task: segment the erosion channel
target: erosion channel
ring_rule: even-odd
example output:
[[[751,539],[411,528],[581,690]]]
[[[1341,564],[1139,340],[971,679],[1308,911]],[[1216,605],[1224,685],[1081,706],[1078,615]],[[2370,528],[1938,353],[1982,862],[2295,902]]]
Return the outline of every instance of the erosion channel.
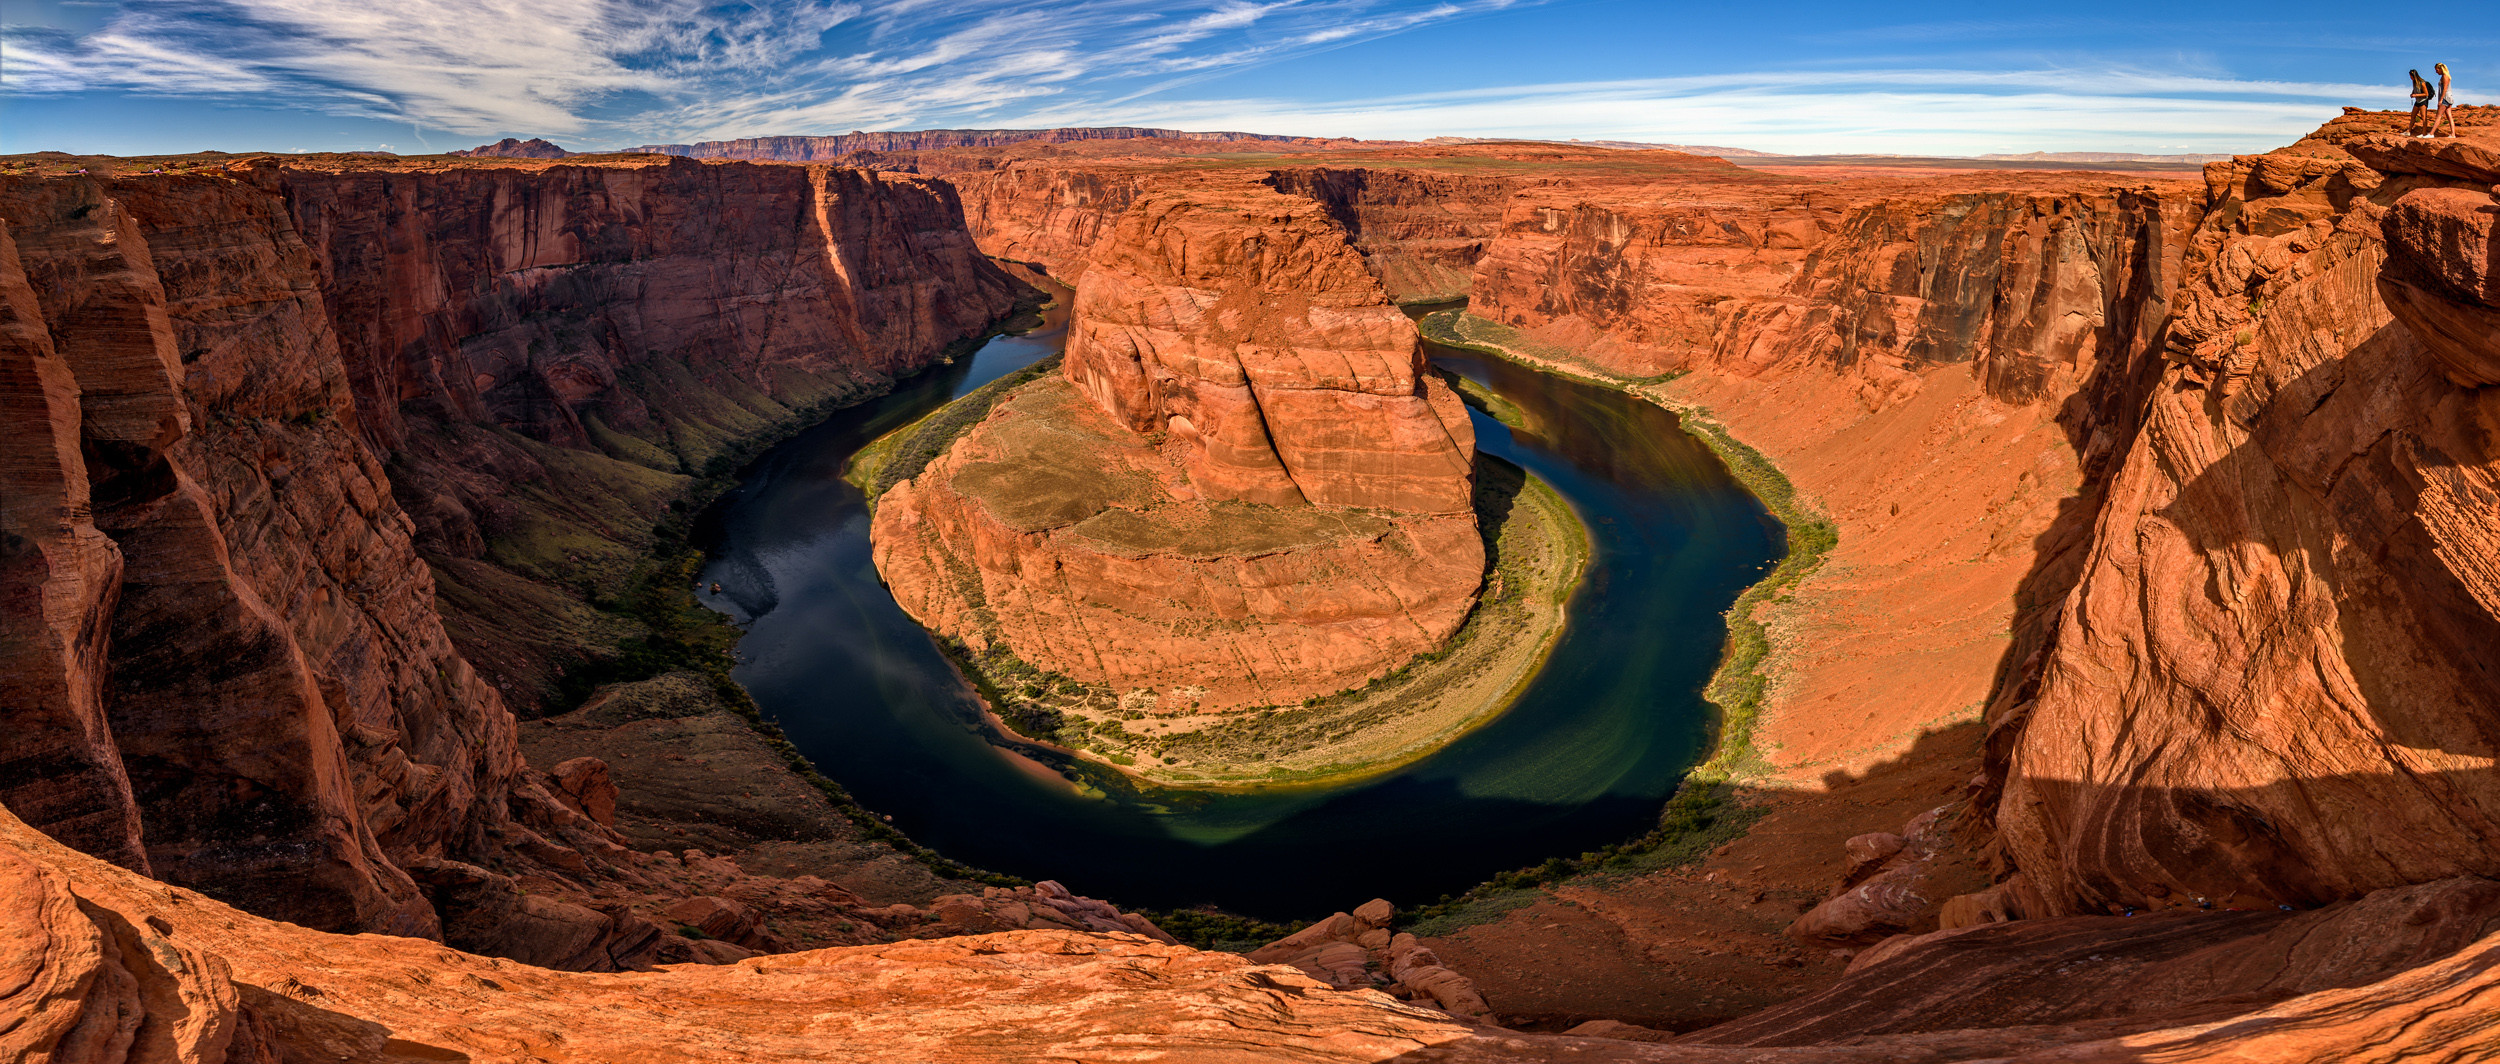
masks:
[[[1471,407],[1481,451],[1541,476],[1577,509],[1592,537],[1590,567],[1550,660],[1505,714],[1427,757],[1388,774],[1344,784],[1210,792],[1143,787],[1113,771],[1001,733],[929,636],[893,602],[871,562],[867,500],[840,476],[847,458],[883,433],[1058,351],[1066,333],[1063,309],[1033,333],[994,339],[969,358],[909,380],[885,398],[850,409],[763,455],[706,517],[702,599],[744,627],[737,678],[816,766],[915,838],[957,859],[1003,872],[1060,878],[1076,891],[1156,908],[1208,904],[1276,920],[1323,914],[1357,893],[1417,902],[1463,890],[1494,873],[1622,840],[1648,830],[1684,772],[1704,754],[1713,717],[1700,696],[1725,637],[1721,612],[1780,555],[1782,529],[1665,410],[1632,395],[1439,346],[1427,350],[1435,365],[1476,382],[1515,406],[1515,429]]]

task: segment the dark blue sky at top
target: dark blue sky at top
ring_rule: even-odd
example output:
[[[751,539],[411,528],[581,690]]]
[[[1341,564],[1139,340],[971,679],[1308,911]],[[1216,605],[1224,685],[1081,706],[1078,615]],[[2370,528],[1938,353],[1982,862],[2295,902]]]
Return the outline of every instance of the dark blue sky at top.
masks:
[[[817,0],[728,5],[655,0],[522,4],[493,0],[0,0],[0,153],[50,149],[131,154],[209,149],[442,151],[504,136],[546,136],[574,148],[862,129],[1130,124],[1381,138],[1457,135],[1641,140],[1797,152],[2248,151],[2286,142],[2349,105],[2402,107],[2405,68],[2450,62],[2465,102],[2500,101],[2500,32],[2487,3],[2415,5],[2367,23],[2347,3],[2231,7],[2123,2],[2049,10],[2001,4],[1762,3],[1701,5],[1605,0],[1291,0],[1264,2]]]

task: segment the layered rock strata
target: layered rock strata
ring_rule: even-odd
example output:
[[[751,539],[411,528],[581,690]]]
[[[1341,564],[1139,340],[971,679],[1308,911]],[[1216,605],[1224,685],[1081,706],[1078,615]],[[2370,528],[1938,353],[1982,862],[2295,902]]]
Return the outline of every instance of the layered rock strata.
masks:
[[[1484,563],[1472,505],[1473,432],[1458,398],[1423,369],[1416,334],[1317,207],[1258,189],[1224,199],[1153,195],[1140,201],[1095,251],[1071,319],[1064,379],[1033,384],[996,404],[987,420],[916,478],[886,493],[875,517],[876,562],[899,602],[925,624],[983,654],[1000,647],[1031,666],[1125,693],[1144,689],[1165,712],[1291,702],[1356,686],[1448,638],[1471,608]]]
[[[1473,458],[1473,430],[1455,394],[1424,370],[1416,332],[1349,247],[1345,234],[1306,204],[1254,193],[1218,200],[1210,193],[1150,197],[1129,209],[1110,240],[1095,250],[1070,323],[1065,373],[1089,398],[1135,433],[1170,433],[1194,481],[1209,497],[1279,505],[1308,504],[1450,514],[1468,510]]]
[[[1274,170],[1265,181],[1280,192],[1306,197],[1320,204],[1344,231],[1386,290],[1400,302],[1442,301],[1464,297],[1471,289],[1475,266],[1498,231],[1504,204],[1516,188],[1516,180],[1399,169],[1313,166]]]
[[[2109,486],[2082,579],[2063,607],[2035,689],[1993,712],[2004,791],[1995,811],[2007,855],[2048,915],[2205,905],[2309,907],[2410,883],[2495,872],[2500,786],[2491,770],[2500,682],[2487,651],[2500,643],[2500,583],[2493,580],[2500,489],[2499,406],[2488,369],[2500,355],[2500,306],[2490,289],[2494,170],[2465,163],[2476,140],[2422,143],[2385,135],[2393,119],[2356,113],[2288,148],[2207,168],[2210,207],[2192,245],[2185,288],[2142,419]]]
[[[0,801],[90,852],[309,927],[451,938],[464,946],[602,967],[643,963],[653,924],[620,905],[555,904],[523,893],[520,879],[543,874],[589,902],[605,883],[649,887],[607,825],[554,795],[518,755],[512,714],[446,634],[426,556],[471,557],[542,516],[529,503],[601,497],[623,479],[653,505],[644,514],[601,512],[611,551],[626,552],[689,464],[806,399],[861,391],[934,358],[1010,304],[1010,284],[973,252],[943,187],[839,171],[679,165],[314,172],[246,165],[222,174],[0,181],[0,374],[17,428],[6,445],[6,639],[14,725],[0,735]],[[640,474],[550,484],[600,464]],[[672,453],[638,444],[634,431],[678,442]],[[607,445],[651,465],[598,455]]]
[[[391,936],[334,936],[259,918],[66,849],[0,812],[0,1016],[0,1053],[46,1061],[514,1060],[591,1061],[729,1060],[1010,1061],[1141,1056],[1220,1061],[1641,1061],[1722,1064],[1778,1059],[1834,1064],[2162,1060],[2307,1062],[2478,1058],[2499,1049],[2485,1018],[2500,1010],[2500,939],[2468,939],[2488,917],[2490,886],[2445,885],[2328,914],[2195,914],[2124,922],[2122,960],[2094,952],[2092,920],[1972,930],[1869,965],[1831,993],[1695,1045],[1489,1031],[1370,990],[1344,991],[1290,968],[1162,944],[1136,935],[1044,930],[820,951],[645,973],[567,974]],[[2060,951],[2111,987],[2156,985],[2186,1000],[2182,1025],[2166,1026],[2149,1010],[2115,1023],[2075,1017],[2090,998],[2042,996],[2035,957]],[[2338,935],[2337,919],[2405,925],[2400,937]],[[2021,1026],[1955,1028],[1973,1002]]]
[[[365,441],[390,464],[392,492],[417,525],[418,543],[445,580],[448,619],[464,651],[526,708],[545,707],[580,660],[603,653],[614,623],[548,583],[613,585],[625,578],[669,502],[701,476],[719,474],[733,446],[929,364],[1009,311],[1022,291],[973,247],[950,189],[927,179],[828,168],[675,162],[662,164],[292,172],[266,177],[312,254]]]

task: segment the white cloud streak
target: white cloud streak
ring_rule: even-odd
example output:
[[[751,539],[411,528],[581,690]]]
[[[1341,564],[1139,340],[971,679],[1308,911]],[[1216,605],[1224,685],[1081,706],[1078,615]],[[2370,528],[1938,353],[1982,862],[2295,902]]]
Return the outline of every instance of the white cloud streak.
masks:
[[[126,7],[94,32],[10,27],[5,91],[19,96],[97,90],[194,97],[380,119],[463,135],[552,135],[578,147],[884,128],[1136,124],[1389,139],[1440,135],[1574,137],[1733,144],[1770,150],[1965,153],[2082,147],[2152,151],[2256,149],[2304,132],[2343,103],[2384,99],[2384,86],[2267,81],[2130,69],[1881,69],[1730,73],[1614,81],[1496,86],[1325,103],[1283,98],[1186,98],[1188,86],[1207,77],[1516,6],[1524,0],[929,0],[791,0],[724,8],[704,0],[158,0]]]

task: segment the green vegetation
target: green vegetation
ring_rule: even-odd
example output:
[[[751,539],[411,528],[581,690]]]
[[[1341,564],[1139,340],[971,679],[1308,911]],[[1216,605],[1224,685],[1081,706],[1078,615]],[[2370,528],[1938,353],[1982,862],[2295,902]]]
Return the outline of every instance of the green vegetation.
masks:
[[[960,571],[954,577],[974,623],[984,629],[983,651],[941,636],[939,642],[1009,729],[1030,739],[1064,747],[1156,783],[1184,787],[1287,786],[1336,782],[1392,770],[1497,717],[1533,677],[1562,630],[1566,605],[1585,569],[1590,553],[1587,532],[1559,493],[1517,466],[1486,455],[1478,466],[1476,504],[1490,569],[1473,610],[1450,639],[1366,684],[1296,704],[1237,709],[1203,716],[1153,712],[1164,699],[1195,699],[1192,689],[1116,691],[1039,668],[1013,654],[998,636],[976,576]],[[1303,511],[1291,520],[1373,521],[1375,517]],[[1256,532],[1286,542],[1291,528]],[[1226,527],[1264,528],[1255,521],[1231,520]]]
[[[1787,554],[1771,573],[1741,594],[1727,614],[1728,636],[1721,662],[1704,694],[1722,713],[1715,755],[1689,777],[1721,783],[1759,769],[1761,758],[1753,743],[1754,726],[1771,682],[1761,669],[1771,650],[1767,630],[1757,615],[1762,605],[1786,594],[1817,569],[1839,540],[1836,524],[1798,502],[1792,483],[1760,452],[1736,439],[1701,409],[1679,411],[1683,427],[1717,454],[1728,469],[1786,528]]]
[[[1425,340],[1444,346],[1491,355],[1551,371],[1560,371],[1586,382],[1642,394],[1656,402],[1656,398],[1641,391],[1644,387],[1668,383],[1684,375],[1684,370],[1643,377],[1628,377],[1615,374],[1587,360],[1571,349],[1539,341],[1512,327],[1467,314],[1462,307],[1428,314],[1416,323]]]
[[[1445,380],[1468,406],[1482,411],[1503,425],[1516,429],[1527,429],[1527,418],[1523,409],[1482,384],[1449,371],[1437,368],[1433,371]]]
[[[1137,910],[1156,925],[1186,944],[1197,948],[1239,953],[1247,953],[1298,931],[1298,926],[1269,922],[1226,912],[1211,907],[1167,911]]]
[[[937,409],[920,419],[888,433],[860,449],[846,465],[842,477],[863,492],[872,508],[878,498],[894,485],[917,476],[960,437],[982,421],[1001,397],[1023,385],[1058,370],[1062,357],[1054,354],[1014,373],[1002,377]]]

